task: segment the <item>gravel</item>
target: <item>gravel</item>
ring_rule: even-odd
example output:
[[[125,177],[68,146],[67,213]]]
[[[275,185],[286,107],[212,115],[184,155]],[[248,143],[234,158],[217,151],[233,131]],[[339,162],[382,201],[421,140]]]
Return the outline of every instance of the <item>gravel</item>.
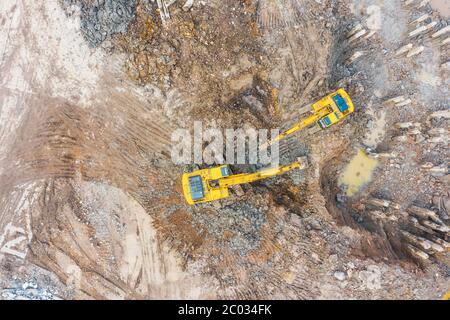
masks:
[[[136,10],[137,0],[97,0],[92,4],[81,3],[81,29],[86,39],[91,47],[97,47],[104,41],[116,34],[122,34],[126,32],[130,23],[136,18]]]

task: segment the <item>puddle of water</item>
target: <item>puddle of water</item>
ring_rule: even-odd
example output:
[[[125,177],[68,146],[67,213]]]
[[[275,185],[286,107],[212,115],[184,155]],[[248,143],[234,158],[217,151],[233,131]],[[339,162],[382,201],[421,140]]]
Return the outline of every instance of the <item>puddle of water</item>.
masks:
[[[346,192],[347,196],[352,196],[356,194],[361,188],[372,180],[372,176],[374,171],[378,164],[378,160],[368,157],[363,150],[358,150],[357,154],[350,162],[345,169],[342,175],[339,180],[339,185],[347,187],[347,191]]]

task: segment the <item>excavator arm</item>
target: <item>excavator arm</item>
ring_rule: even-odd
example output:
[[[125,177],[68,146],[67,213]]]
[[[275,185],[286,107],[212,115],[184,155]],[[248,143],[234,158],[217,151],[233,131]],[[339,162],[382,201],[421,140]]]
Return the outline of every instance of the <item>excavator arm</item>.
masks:
[[[323,109],[318,111],[305,119],[302,120],[295,125],[293,127],[277,136],[277,137],[270,142],[271,145],[275,142],[279,142],[286,137],[302,130],[318,122],[322,117],[326,116],[330,112],[327,107]]]
[[[254,182],[260,180],[283,174],[294,169],[300,169],[304,168],[305,164],[303,161],[298,161],[291,164],[285,166],[281,166],[264,170],[259,172],[246,174],[241,174],[233,175],[220,179],[219,182],[220,187],[227,187]]]

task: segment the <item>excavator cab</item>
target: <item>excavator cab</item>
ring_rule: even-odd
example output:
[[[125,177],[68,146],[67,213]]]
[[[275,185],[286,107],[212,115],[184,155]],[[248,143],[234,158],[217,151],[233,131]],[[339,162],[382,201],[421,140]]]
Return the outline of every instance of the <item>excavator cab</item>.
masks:
[[[318,124],[322,129],[326,129],[339,122],[346,117],[350,113],[354,112],[354,106],[352,101],[347,93],[344,89],[340,89],[315,103],[312,107],[315,112],[319,112],[322,110],[327,110],[327,115],[318,120]]]
[[[221,187],[218,180],[231,175],[231,171],[228,165],[224,165],[214,168],[198,170],[192,173],[187,173],[183,174],[182,181],[183,193],[187,202],[191,205],[217,200],[229,197],[229,192],[227,187]]]

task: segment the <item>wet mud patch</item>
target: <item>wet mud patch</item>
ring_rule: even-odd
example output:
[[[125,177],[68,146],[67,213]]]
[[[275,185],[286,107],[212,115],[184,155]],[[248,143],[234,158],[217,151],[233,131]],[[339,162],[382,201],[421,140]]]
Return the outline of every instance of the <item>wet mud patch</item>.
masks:
[[[373,173],[376,168],[378,164],[378,161],[369,157],[364,151],[360,149],[357,153],[346,166],[339,179],[339,183],[340,187],[345,189],[346,196],[353,196],[360,192],[367,184],[371,182]]]

